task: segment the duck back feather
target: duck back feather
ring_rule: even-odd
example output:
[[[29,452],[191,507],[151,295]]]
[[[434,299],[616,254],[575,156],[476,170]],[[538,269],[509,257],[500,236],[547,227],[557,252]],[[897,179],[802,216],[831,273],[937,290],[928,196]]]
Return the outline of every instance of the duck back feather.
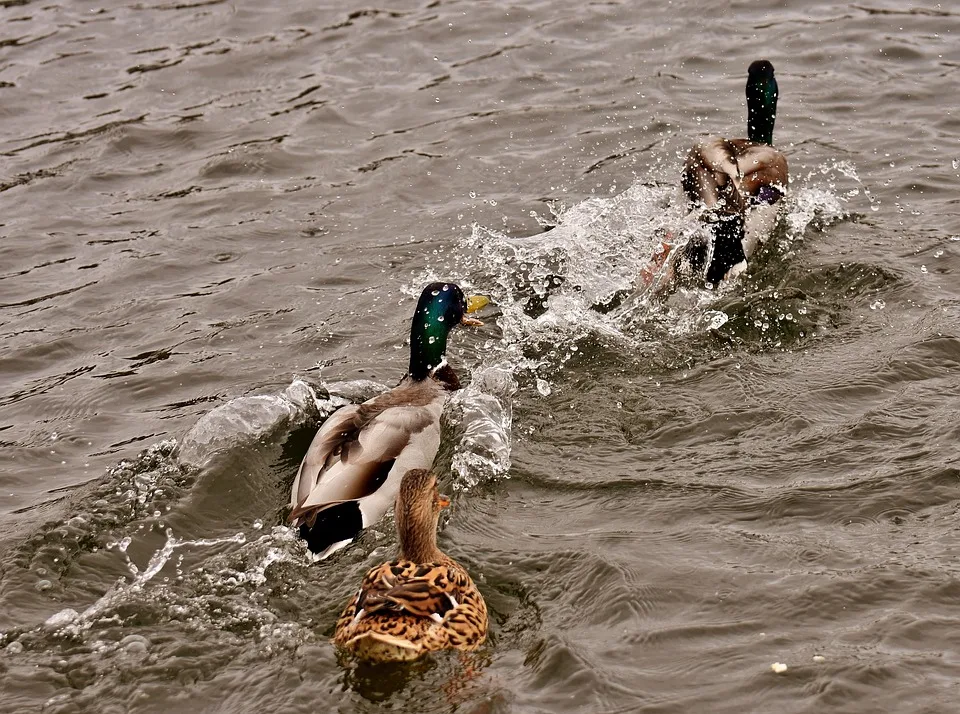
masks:
[[[430,378],[417,381],[407,377],[394,389],[359,405],[349,405],[335,412],[321,427],[302,462],[292,489],[290,520],[300,531],[312,551],[326,557],[358,535],[360,531],[378,520],[394,505],[402,475],[409,469],[430,468],[439,449],[440,437],[439,419],[448,393],[442,384]]]

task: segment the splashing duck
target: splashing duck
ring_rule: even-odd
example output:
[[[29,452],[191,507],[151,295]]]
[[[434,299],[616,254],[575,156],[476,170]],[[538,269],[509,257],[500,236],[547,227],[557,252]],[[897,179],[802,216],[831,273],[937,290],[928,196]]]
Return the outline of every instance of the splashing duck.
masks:
[[[441,509],[449,505],[449,499],[438,492],[436,475],[425,469],[413,469],[403,475],[395,510],[400,547],[399,558],[373,568],[365,576],[359,590],[342,612],[335,628],[334,644],[363,660],[377,662],[413,660],[429,652],[446,649],[475,650],[485,641],[488,624],[487,609],[481,594],[465,569],[438,548],[436,540],[437,525]]]
[[[431,467],[440,445],[440,416],[449,393],[460,388],[459,380],[445,358],[448,333],[457,325],[482,326],[482,321],[467,316],[490,302],[483,296],[465,297],[459,285],[438,281],[425,287],[419,299],[411,326],[409,372],[396,387],[361,404],[344,406],[329,417],[315,436],[301,464],[292,488],[289,520],[313,552],[323,559],[349,544],[363,529],[375,523],[393,506],[404,473],[411,469]]]
[[[688,154],[680,183],[692,210],[700,210],[700,220],[707,229],[707,234],[690,240],[667,268],[669,283],[674,270],[700,278],[715,286],[742,273],[758,245],[770,234],[776,223],[779,205],[788,185],[788,169],[786,157],[772,145],[779,91],[772,64],[766,60],[756,60],[749,66],[746,87],[748,139],[732,139],[713,137],[700,141]],[[667,261],[673,247],[666,242],[654,255],[642,272],[641,279],[649,285]]]

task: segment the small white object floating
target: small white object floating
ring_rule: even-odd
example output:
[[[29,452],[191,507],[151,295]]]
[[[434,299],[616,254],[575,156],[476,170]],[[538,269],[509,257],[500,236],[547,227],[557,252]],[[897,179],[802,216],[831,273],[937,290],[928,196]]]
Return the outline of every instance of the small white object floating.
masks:
[[[813,658],[812,658],[814,662],[819,663],[823,662],[826,659],[821,655],[814,655]]]
[[[771,665],[772,672],[779,674],[785,672],[788,668],[786,664],[780,662],[776,662]]]

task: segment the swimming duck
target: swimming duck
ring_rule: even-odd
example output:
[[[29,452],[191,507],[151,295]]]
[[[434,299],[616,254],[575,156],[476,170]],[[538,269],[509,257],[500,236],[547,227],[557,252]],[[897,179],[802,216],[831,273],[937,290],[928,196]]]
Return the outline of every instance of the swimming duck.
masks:
[[[403,476],[395,510],[400,547],[399,558],[371,569],[364,578],[359,590],[339,616],[333,643],[362,659],[375,662],[413,660],[429,652],[445,649],[475,650],[485,641],[488,623],[487,610],[481,594],[465,569],[437,548],[436,535],[440,510],[449,505],[449,499],[438,492],[436,476],[426,469],[412,469]]]
[[[777,219],[778,206],[788,185],[788,169],[786,157],[772,146],[778,96],[778,88],[773,66],[768,60],[756,60],[749,66],[746,87],[748,139],[731,139],[712,137],[699,142],[688,154],[680,183],[692,210],[702,209],[700,219],[709,232],[709,237],[693,238],[685,245],[679,258],[678,270],[701,277],[714,286],[744,271],[757,246],[772,231]],[[644,270],[643,279],[649,284],[655,272],[666,260],[672,246],[665,244]]]
[[[409,372],[396,387],[364,403],[344,406],[329,417],[315,436],[301,464],[292,488],[290,520],[313,552],[324,558],[348,544],[365,528],[378,521],[394,503],[403,474],[411,468],[430,468],[440,446],[440,415],[449,393],[460,388],[458,377],[444,358],[448,334],[457,324],[479,326],[482,321],[466,316],[490,302],[483,296],[466,297],[455,283],[436,282],[426,286],[419,299],[411,325]]]

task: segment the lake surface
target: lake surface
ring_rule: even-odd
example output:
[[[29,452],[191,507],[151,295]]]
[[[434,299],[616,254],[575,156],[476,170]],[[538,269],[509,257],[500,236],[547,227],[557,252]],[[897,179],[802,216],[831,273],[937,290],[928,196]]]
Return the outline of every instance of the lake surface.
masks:
[[[0,676],[3,711],[84,712],[828,712],[955,712],[960,691],[960,137],[960,11],[949,3],[729,2],[407,1],[376,5],[304,2],[0,0],[0,361]],[[449,406],[437,467],[454,503],[442,526],[441,546],[473,572],[492,612],[490,642],[472,659],[445,656],[395,670],[339,662],[329,640],[337,615],[367,568],[392,556],[396,541],[389,518],[328,562],[313,564],[283,519],[295,470],[326,408],[397,382],[406,367],[408,322],[421,285],[445,277],[493,298],[484,329],[453,332],[449,360],[469,385]],[[761,56],[774,62],[781,92],[775,142],[789,157],[792,184],[785,218],[746,276],[725,292],[677,292],[660,306],[632,295],[639,267],[684,209],[676,190],[683,151],[707,133],[743,135],[745,68]]]

